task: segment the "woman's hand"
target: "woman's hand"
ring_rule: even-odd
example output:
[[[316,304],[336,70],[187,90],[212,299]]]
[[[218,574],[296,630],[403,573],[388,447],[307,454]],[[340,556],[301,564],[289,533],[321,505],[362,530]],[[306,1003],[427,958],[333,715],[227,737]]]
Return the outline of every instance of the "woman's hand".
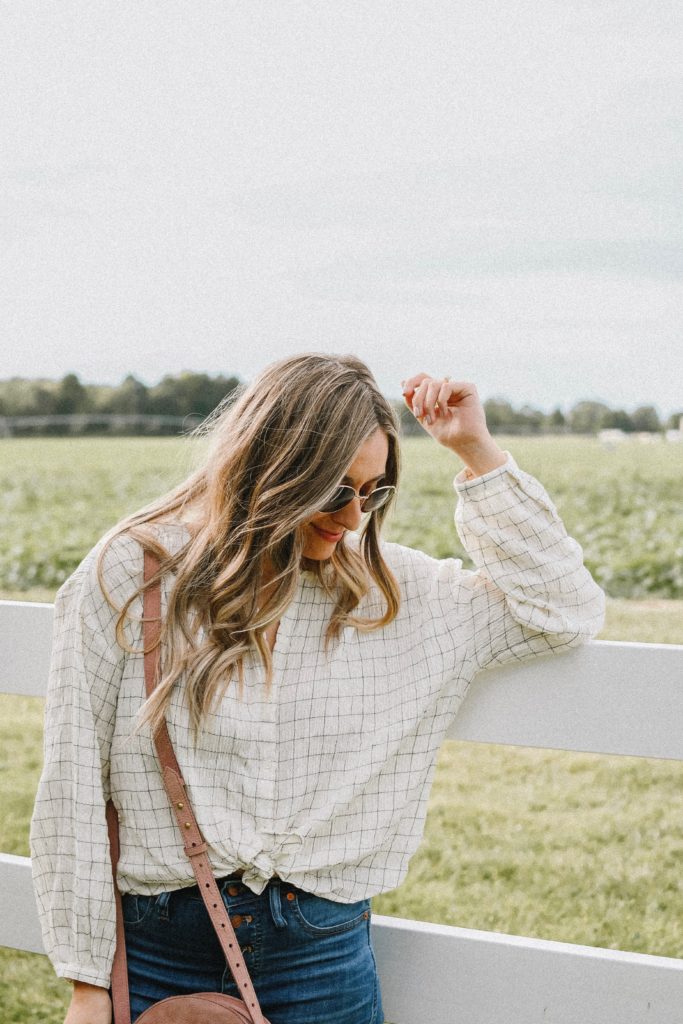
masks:
[[[74,990],[64,1024],[112,1024],[112,1003],[108,989],[81,982],[74,982]]]
[[[504,464],[507,458],[492,438],[487,427],[485,413],[474,384],[470,382],[433,378],[424,373],[419,373],[402,382],[404,400],[423,427],[436,441],[455,452],[472,471],[472,475],[478,475]]]

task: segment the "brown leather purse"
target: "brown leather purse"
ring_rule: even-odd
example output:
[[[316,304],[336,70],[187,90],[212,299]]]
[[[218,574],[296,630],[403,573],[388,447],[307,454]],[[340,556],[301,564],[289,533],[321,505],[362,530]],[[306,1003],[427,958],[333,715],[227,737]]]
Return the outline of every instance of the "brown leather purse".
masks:
[[[241,997],[237,998],[220,993],[206,992],[166,998],[152,1005],[137,1018],[136,1024],[269,1024],[261,1011],[240,947],[206,855],[207,847],[195,818],[165,722],[154,737],[163,780],[182,838],[185,852],[190,860],[199,889]],[[107,817],[116,903],[116,948],[111,978],[114,1024],[131,1024],[130,1004],[121,895],[116,882],[116,870],[119,854],[118,814],[110,799],[107,804]],[[143,601],[144,675],[147,696],[151,695],[156,685],[159,661],[159,640],[161,628],[161,602],[159,582],[145,591]],[[159,569],[159,560],[146,550],[144,560],[144,580],[148,582]]]

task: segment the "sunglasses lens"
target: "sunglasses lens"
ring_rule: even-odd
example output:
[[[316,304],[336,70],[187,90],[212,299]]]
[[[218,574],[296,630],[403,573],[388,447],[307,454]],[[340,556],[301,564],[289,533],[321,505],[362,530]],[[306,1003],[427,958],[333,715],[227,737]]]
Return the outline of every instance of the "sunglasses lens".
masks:
[[[332,513],[338,511],[350,502],[353,498],[355,493],[351,487],[343,485],[339,487],[330,500],[320,511],[326,513]]]
[[[385,504],[393,491],[393,487],[380,487],[371,492],[364,504],[364,511],[369,512],[375,510]]]

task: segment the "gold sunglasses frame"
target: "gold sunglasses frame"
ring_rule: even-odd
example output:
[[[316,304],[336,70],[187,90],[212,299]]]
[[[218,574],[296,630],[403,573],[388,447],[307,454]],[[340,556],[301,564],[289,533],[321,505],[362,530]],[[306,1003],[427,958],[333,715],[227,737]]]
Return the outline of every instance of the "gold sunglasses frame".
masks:
[[[343,489],[351,492],[351,497],[342,504],[331,508],[324,506],[319,511],[325,513],[331,514],[339,511],[352,501],[354,497],[358,497],[362,513],[366,511],[364,507],[366,501],[378,491],[385,491],[396,492],[396,485],[384,485],[375,488],[366,495],[362,495],[349,485],[340,485],[337,489],[339,491]],[[375,508],[368,510],[368,514],[380,508],[390,500],[391,493]]]

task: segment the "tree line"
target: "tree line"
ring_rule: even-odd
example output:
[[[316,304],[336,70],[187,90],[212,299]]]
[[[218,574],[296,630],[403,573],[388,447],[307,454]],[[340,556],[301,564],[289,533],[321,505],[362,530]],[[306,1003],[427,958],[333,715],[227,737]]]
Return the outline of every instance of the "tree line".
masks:
[[[33,422],[31,433],[55,433],[55,417],[93,414],[105,417],[128,417],[124,430],[131,433],[149,432],[141,427],[144,417],[175,417],[187,421],[191,427],[210,414],[223,398],[231,394],[242,382],[235,376],[213,375],[186,371],[176,376],[168,375],[151,387],[128,374],[119,386],[84,384],[75,373],[69,373],[58,381],[18,378],[0,381],[0,417],[51,417],[51,423],[43,428]],[[565,414],[559,407],[548,414],[527,404],[518,409],[501,396],[483,401],[489,427],[492,433],[523,434],[595,434],[600,430],[610,428],[631,432],[655,432],[678,428],[683,409],[662,421],[653,405],[642,405],[630,413],[622,409],[612,409],[604,403],[586,400],[578,402]],[[394,403],[405,434],[419,434],[423,431],[401,400]],[[95,432],[92,424],[84,421],[81,427],[72,423],[68,432]]]
[[[59,381],[14,378],[0,382],[0,416],[49,416],[93,413],[144,416],[193,416],[203,418],[209,414],[225,396],[232,392],[240,383],[238,377],[212,376],[202,373],[184,372],[177,376],[167,375],[157,384],[150,387],[128,374],[119,386],[83,384],[75,373],[69,373]]]

